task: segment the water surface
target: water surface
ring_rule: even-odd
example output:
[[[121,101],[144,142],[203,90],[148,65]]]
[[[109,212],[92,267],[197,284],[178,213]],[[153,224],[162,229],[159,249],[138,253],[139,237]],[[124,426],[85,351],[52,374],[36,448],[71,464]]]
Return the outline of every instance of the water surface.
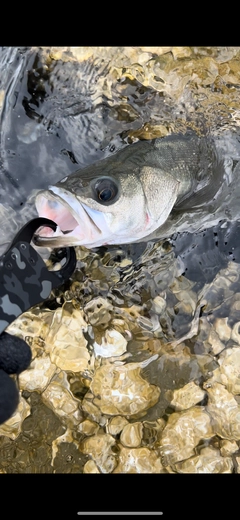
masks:
[[[0,56],[1,98],[1,179],[0,202],[9,234],[19,225],[21,212],[34,190],[45,188],[78,168],[110,155],[115,151],[140,139],[149,139],[191,129],[199,135],[226,139],[226,150],[231,144],[231,136],[238,140],[240,116],[239,82],[240,78],[240,48],[206,47],[171,48],[133,47],[25,48],[2,48]],[[88,325],[86,336],[91,356],[94,341],[100,341],[106,330],[116,330],[127,338],[127,357],[119,361],[124,364],[143,363],[155,355],[151,363],[142,366],[142,376],[149,384],[160,388],[160,395],[155,404],[134,415],[125,414],[129,423],[142,423],[143,431],[139,446],[148,449],[144,456],[150,460],[150,471],[160,471],[150,456],[155,456],[166,472],[188,472],[176,464],[192,458],[192,454],[167,457],[162,439],[161,420],[167,426],[170,417],[179,410],[173,403],[173,392],[193,382],[206,393],[196,404],[202,413],[208,413],[213,423],[215,419],[207,407],[210,397],[204,386],[220,367],[219,357],[225,349],[238,348],[240,343],[235,332],[239,319],[239,223],[220,224],[196,234],[178,233],[161,241],[117,247],[98,248],[92,251],[78,248],[78,268],[71,283],[58,292],[43,308],[53,312],[65,302],[82,311]],[[107,463],[99,459],[87,440],[99,435],[106,440],[103,451],[108,453],[110,413],[104,413],[95,395],[94,407],[100,406],[101,414],[91,412],[86,396],[91,401],[89,383],[107,360],[92,357],[92,364],[81,374],[65,370],[72,394],[78,401],[84,420],[98,425],[90,432],[71,423],[71,435],[60,444],[52,460],[52,445],[65,432],[67,423],[41,397],[41,392],[23,392],[23,397],[31,405],[31,414],[23,421],[21,433],[14,439],[2,434],[0,438],[0,469],[7,472],[83,472],[87,462],[94,461],[93,472],[130,471],[124,460],[123,444],[119,435],[113,436],[113,451]],[[240,436],[214,430],[195,442],[196,453],[201,455],[201,446],[209,446],[220,458],[220,472],[236,472],[236,457]],[[223,441],[229,440],[238,444],[227,467],[221,451]]]

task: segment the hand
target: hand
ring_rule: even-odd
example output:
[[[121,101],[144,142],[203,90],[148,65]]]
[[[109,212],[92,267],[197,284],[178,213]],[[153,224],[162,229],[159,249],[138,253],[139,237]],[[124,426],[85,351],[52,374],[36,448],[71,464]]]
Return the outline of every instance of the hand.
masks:
[[[31,350],[27,343],[22,339],[16,336],[13,336],[3,331],[0,337],[0,424],[8,420],[17,408],[19,401],[19,393],[15,381],[8,374],[18,374],[27,369],[31,361],[32,357]]]

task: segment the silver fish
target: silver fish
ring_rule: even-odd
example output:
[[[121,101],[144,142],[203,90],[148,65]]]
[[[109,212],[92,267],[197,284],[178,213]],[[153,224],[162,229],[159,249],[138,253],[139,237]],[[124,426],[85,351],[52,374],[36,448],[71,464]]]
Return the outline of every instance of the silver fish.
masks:
[[[42,229],[36,237],[36,244],[51,247],[75,246],[80,245],[90,248],[105,245],[131,243],[169,236],[177,231],[196,231],[216,224],[223,218],[231,220],[239,218],[240,212],[240,190],[237,180],[239,170],[240,148],[237,137],[213,139],[209,137],[201,138],[192,133],[181,135],[174,135],[150,141],[140,141],[124,148],[113,155],[75,172],[36,196],[36,206],[39,216],[53,219],[59,225],[55,233],[48,229]]]

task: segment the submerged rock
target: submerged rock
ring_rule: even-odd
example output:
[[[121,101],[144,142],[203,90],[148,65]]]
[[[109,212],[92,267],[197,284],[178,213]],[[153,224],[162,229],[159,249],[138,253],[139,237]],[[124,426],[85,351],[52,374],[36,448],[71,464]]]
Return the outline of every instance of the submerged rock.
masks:
[[[225,386],[228,391],[235,395],[240,394],[240,347],[233,347],[223,351],[220,355],[218,359],[219,367],[213,372],[213,376],[208,381],[207,383],[218,382]]]
[[[111,473],[117,465],[116,456],[112,450],[112,448],[115,444],[115,439],[111,435],[107,434],[96,434],[95,436],[84,440],[81,445],[81,449],[84,454],[90,455],[93,460],[102,473]]]
[[[96,464],[93,460],[90,460],[86,462],[83,469],[83,473],[96,473],[100,474],[101,473],[98,468]]]
[[[115,416],[110,419],[106,427],[107,433],[109,433],[112,435],[118,435],[128,423],[127,419],[125,417],[119,416]]]
[[[50,329],[45,341],[45,348],[47,352],[49,352],[51,361],[60,369],[75,372],[83,371],[88,368],[90,357],[90,355],[86,347],[87,346],[87,342],[82,331],[87,330],[87,325],[80,310],[75,309],[66,302],[63,307],[56,310],[53,315]]]
[[[158,456],[156,452],[145,447],[139,448],[132,448],[120,447],[119,462],[116,468],[112,473],[166,473],[166,471],[162,465],[160,457]]]
[[[210,416],[214,433],[218,435],[222,438],[234,441],[240,440],[240,407],[232,394],[231,395],[221,383],[206,383],[205,386],[209,397],[206,409]]]
[[[25,390],[29,392],[37,391],[40,392],[44,391],[50,382],[57,369],[56,365],[52,363],[49,357],[47,355],[37,358],[32,361],[28,370],[23,371],[19,376],[19,385],[21,390]]]
[[[188,459],[188,460],[177,463],[175,466],[177,473],[232,473],[233,467],[233,462],[231,457],[222,457],[219,450],[215,449],[211,447],[201,448],[201,453]]]
[[[185,411],[173,413],[169,418],[167,424],[164,429],[159,444],[164,465],[171,466],[177,462],[187,459],[194,456],[196,447],[202,439],[209,439],[214,436],[214,432],[212,428],[209,415],[205,412],[204,407],[197,407],[195,406]]]
[[[143,426],[141,422],[137,422],[125,425],[121,433],[120,437],[120,441],[125,447],[134,448],[140,446],[142,440],[143,430]]]
[[[126,352],[127,346],[127,342],[121,333],[116,330],[112,329],[106,331],[101,344],[99,344],[95,341],[93,346],[94,346],[95,355],[98,355],[104,357],[119,356]]]
[[[31,412],[30,407],[26,400],[21,396],[20,399],[18,406],[16,410],[9,420],[7,420],[4,424],[0,425],[0,436],[3,435],[10,438],[10,439],[14,440],[18,437],[22,430],[22,424],[25,418],[30,415]]]
[[[179,389],[173,391],[173,398],[170,405],[174,406],[177,411],[187,409],[192,407],[204,399],[204,397],[206,394],[197,384],[192,381],[183,387]]]
[[[228,457],[235,453],[235,452],[239,450],[239,446],[238,445],[235,441],[223,440],[221,441],[220,442],[220,452],[223,457]]]
[[[98,406],[102,413],[112,415],[121,415],[128,416],[135,415],[146,410],[155,404],[158,400],[160,394],[160,390],[157,386],[149,384],[141,375],[142,363],[129,363],[121,366],[113,365],[106,365],[99,368],[96,371],[91,384],[91,390],[95,396],[94,400],[94,404]]]
[[[65,425],[74,427],[78,426],[83,419],[79,404],[80,404],[79,400],[74,398],[70,390],[70,387],[66,377],[66,374],[62,372],[50,383],[42,394],[43,401],[48,407],[52,409],[55,414],[60,418]]]

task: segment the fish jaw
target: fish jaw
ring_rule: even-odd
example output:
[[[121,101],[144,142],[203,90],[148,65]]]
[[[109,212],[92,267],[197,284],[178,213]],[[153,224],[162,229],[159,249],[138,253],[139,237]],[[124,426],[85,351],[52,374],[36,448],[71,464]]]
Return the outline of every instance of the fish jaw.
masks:
[[[39,193],[36,198],[35,203],[39,216],[51,219],[57,224],[57,228],[55,232],[49,228],[40,228],[34,238],[36,246],[53,247],[83,246],[90,249],[104,245],[124,244],[135,242],[150,233],[148,226],[152,223],[148,213],[144,214],[145,225],[142,226],[143,219],[138,214],[133,222],[128,217],[124,225],[121,221],[121,217],[114,218],[111,211],[107,212],[105,207],[103,211],[92,208],[69,191],[57,186],[51,186],[48,190]]]
[[[44,227],[39,230],[34,240],[37,245],[53,247],[63,247],[81,245],[88,247],[95,247],[103,244],[105,235],[109,235],[109,231],[106,224],[105,218],[103,213],[90,209],[82,203],[71,193],[54,186],[51,186],[48,191],[41,192],[37,195],[35,203],[39,216],[48,218],[56,222],[57,228],[55,232],[49,228]]]
[[[134,242],[139,238],[135,235],[140,233],[135,224],[133,228],[121,229],[113,229],[112,212],[105,212],[90,207],[69,191],[57,186],[50,186],[49,190],[41,192],[37,195],[35,202],[36,208],[40,217],[44,217],[52,220],[57,224],[57,228],[55,232],[49,228],[44,227],[38,230],[34,238],[34,242],[38,246],[57,248],[59,247],[82,246],[90,249],[104,245],[124,244]],[[149,223],[149,216],[146,215],[145,223]],[[137,227],[140,225],[137,218]],[[143,236],[147,233],[144,231]]]

